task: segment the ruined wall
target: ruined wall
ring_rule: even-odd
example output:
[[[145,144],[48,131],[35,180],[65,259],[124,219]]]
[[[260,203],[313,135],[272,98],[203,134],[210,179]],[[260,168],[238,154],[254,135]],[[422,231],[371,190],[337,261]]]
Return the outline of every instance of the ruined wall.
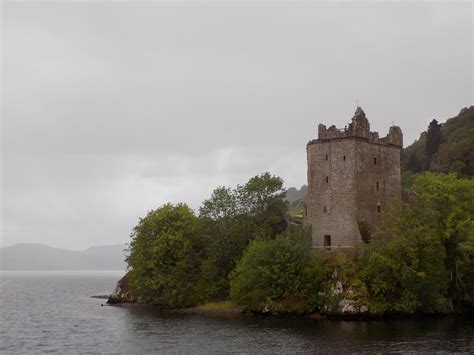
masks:
[[[400,195],[401,187],[400,164],[400,153],[403,142],[403,136],[399,127],[391,127],[388,135],[380,139],[377,132],[371,132],[369,123],[362,109],[358,107],[351,123],[342,130],[332,126],[327,129],[323,124],[318,126],[318,138],[309,142],[307,146],[308,182],[308,191],[305,214],[305,226],[311,230],[314,248],[324,247],[324,235],[331,235],[331,247],[334,249],[354,246],[361,241],[358,223],[365,223],[372,234],[380,222],[381,212],[385,211],[391,198]]]

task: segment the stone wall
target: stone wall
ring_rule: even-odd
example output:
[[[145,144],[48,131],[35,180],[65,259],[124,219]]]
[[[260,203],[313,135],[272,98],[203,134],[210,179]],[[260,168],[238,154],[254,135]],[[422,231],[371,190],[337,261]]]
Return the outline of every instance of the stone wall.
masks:
[[[372,234],[380,221],[380,215],[387,207],[389,200],[394,196],[400,196],[400,152],[403,140],[402,133],[399,127],[392,127],[386,137],[380,139],[377,132],[371,132],[369,123],[362,109],[358,107],[351,123],[343,129],[336,129],[333,125],[327,130],[323,124],[318,127],[318,139],[309,142],[307,146],[308,182],[308,192],[305,213],[305,225],[311,230],[314,248],[324,247],[324,236],[330,236],[332,249],[352,247],[361,241],[358,223],[366,223]]]

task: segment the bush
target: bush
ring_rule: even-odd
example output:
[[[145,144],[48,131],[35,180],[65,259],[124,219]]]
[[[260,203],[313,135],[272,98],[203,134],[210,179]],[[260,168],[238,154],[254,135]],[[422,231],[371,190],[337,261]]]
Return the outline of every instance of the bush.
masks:
[[[301,228],[291,228],[274,239],[257,239],[251,242],[237,266],[231,275],[231,297],[239,304],[244,305],[255,311],[261,311],[268,307],[276,313],[292,312],[304,312],[312,310],[320,305],[319,291],[326,273],[321,258],[312,252],[310,238]]]

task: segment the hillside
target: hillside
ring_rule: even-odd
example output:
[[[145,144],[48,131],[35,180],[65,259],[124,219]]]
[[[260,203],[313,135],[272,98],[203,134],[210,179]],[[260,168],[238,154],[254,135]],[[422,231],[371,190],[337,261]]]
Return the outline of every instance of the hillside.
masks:
[[[403,181],[405,185],[409,184],[412,175],[424,171],[441,172],[443,173],[454,172],[458,173],[461,177],[470,177],[474,176],[474,106],[467,108],[463,108],[458,115],[441,124],[434,120],[429,124],[427,131],[421,133],[420,138],[402,151],[402,165]]]
[[[291,222],[298,224],[301,224],[303,220],[303,216],[304,202],[306,198],[307,192],[307,185],[303,185],[299,190],[294,187],[290,187],[287,191],[285,199],[289,204],[289,214]]]
[[[114,245],[93,247],[82,251],[74,251],[55,248],[40,244],[18,244],[10,247],[0,248],[0,270],[125,270],[126,266],[124,259],[124,245]]]
[[[291,204],[296,201],[301,200],[306,198],[307,190],[307,185],[303,185],[299,190],[297,188],[293,187],[288,188],[287,190],[285,199]]]

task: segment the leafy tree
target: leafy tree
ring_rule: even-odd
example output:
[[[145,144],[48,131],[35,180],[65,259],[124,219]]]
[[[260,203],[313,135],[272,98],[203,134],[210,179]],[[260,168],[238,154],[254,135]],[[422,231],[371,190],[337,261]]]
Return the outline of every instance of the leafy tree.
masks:
[[[233,270],[250,241],[258,236],[273,238],[281,231],[287,227],[285,218],[287,206],[283,200],[285,192],[281,178],[273,176],[267,173],[252,178],[244,185],[240,185],[235,189],[220,187],[214,190],[210,198],[203,202],[199,214],[201,232],[205,239],[206,247],[206,258],[202,266],[202,291],[208,299],[228,297],[229,287],[228,275]]]
[[[268,237],[273,237],[286,229],[286,214],[288,211],[288,207],[285,201],[286,191],[283,187],[283,180],[279,177],[273,176],[267,172],[257,176],[253,177],[244,185],[239,185],[235,192],[238,204],[240,214],[250,217],[256,229],[251,232]]]
[[[391,207],[384,215],[383,222],[372,243],[364,249],[362,254],[358,259],[359,275],[365,283],[369,296],[369,310],[374,313],[411,313],[419,311],[424,312],[446,312],[451,308],[447,297],[448,277],[444,264],[445,252],[440,240],[435,237],[432,228],[419,220],[415,212],[410,206],[399,201],[393,201]]]
[[[283,312],[290,311],[310,311],[320,304],[319,291],[322,287],[322,281],[326,273],[321,258],[311,252],[311,241],[308,235],[300,228],[292,228],[280,235],[275,239],[265,239],[259,238],[252,241],[246,250],[241,260],[231,275],[231,297],[240,304],[248,306],[252,309],[260,311],[267,307]]]
[[[426,312],[444,312],[456,307],[472,307],[474,298],[474,269],[474,180],[460,179],[454,174],[445,175],[441,174],[426,173],[415,177],[411,190],[409,204],[394,201],[390,209],[383,217],[383,222],[370,245],[364,249],[358,261],[360,275],[366,284],[369,295],[371,312],[395,312],[412,313],[417,311]]]
[[[201,238],[197,232],[197,219],[192,210],[185,204],[166,204],[155,210],[150,211],[145,218],[140,219],[138,224],[134,229],[131,235],[130,254],[127,261],[130,269],[130,284],[135,294],[143,301],[174,307],[183,307],[195,305],[199,300],[199,295],[197,291],[198,279],[203,249]]]
[[[467,291],[464,276],[460,270],[460,264],[466,257],[465,252],[471,249],[463,247],[474,238],[474,179],[458,179],[454,173],[448,175],[428,173],[417,177],[412,189],[413,196],[412,205],[417,218],[428,227],[444,247],[446,256],[445,265],[450,281],[450,295],[455,301],[464,299]]]
[[[229,188],[228,188],[222,186],[215,189],[212,193],[211,197],[203,202],[199,210],[199,215],[203,218],[207,218],[215,221],[218,220],[225,220],[227,221],[236,216],[237,212],[237,202],[236,197],[233,191]]]

